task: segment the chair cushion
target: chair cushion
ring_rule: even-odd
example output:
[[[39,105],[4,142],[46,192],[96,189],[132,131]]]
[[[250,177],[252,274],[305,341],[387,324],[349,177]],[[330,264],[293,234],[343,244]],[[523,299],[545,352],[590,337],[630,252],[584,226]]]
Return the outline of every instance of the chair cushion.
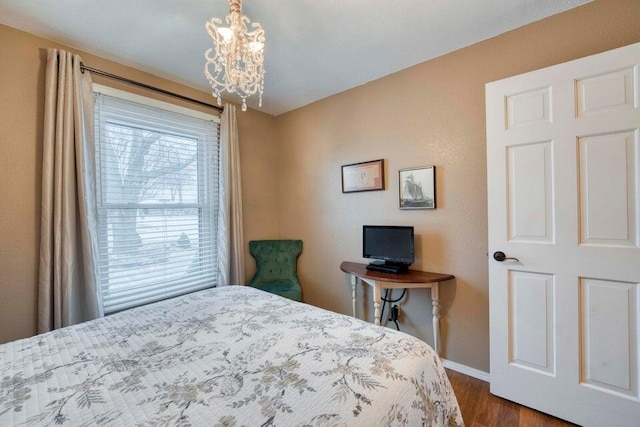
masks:
[[[288,282],[273,282],[269,283],[263,283],[251,284],[250,286],[260,289],[267,292],[275,294],[297,301],[301,301],[301,288],[296,283]]]

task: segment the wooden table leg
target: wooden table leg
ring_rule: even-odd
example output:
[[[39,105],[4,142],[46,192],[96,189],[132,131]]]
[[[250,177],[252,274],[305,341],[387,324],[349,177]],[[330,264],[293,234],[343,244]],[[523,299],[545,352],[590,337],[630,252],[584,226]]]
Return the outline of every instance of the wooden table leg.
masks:
[[[375,281],[373,288],[374,309],[375,323],[376,327],[381,325],[380,320],[380,312],[381,294],[381,290],[380,285],[376,282]]]
[[[434,345],[434,349],[438,355],[440,352],[440,313],[439,290],[439,285],[437,282],[432,285],[431,290],[431,294],[433,310],[432,309],[433,317],[433,327]]]
[[[353,316],[355,319],[356,315],[356,287],[358,279],[355,275],[351,275],[352,295],[352,306]]]

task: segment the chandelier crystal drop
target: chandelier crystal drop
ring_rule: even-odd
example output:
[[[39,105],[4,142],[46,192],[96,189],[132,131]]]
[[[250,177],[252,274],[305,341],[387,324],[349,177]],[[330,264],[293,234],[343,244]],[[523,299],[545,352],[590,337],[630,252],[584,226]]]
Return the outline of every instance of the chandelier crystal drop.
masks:
[[[206,24],[206,28],[213,41],[214,47],[208,49],[205,53],[206,62],[204,70],[205,75],[212,87],[212,94],[217,100],[218,105],[221,105],[221,94],[225,92],[238,95],[242,100],[242,112],[247,110],[246,99],[258,91],[259,97],[259,106],[262,106],[262,97],[264,86],[264,50],[265,36],[264,31],[259,23],[251,23],[249,19],[242,14],[241,0],[229,0],[230,13],[225,18],[226,25],[224,27],[221,19],[214,17]],[[247,30],[250,24],[251,30]]]

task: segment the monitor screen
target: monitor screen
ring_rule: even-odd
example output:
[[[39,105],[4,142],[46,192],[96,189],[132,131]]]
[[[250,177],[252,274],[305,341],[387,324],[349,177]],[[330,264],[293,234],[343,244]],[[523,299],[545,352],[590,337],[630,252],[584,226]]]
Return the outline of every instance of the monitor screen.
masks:
[[[410,226],[381,226],[363,225],[363,257],[382,260],[393,263],[410,264],[414,263],[414,227]]]

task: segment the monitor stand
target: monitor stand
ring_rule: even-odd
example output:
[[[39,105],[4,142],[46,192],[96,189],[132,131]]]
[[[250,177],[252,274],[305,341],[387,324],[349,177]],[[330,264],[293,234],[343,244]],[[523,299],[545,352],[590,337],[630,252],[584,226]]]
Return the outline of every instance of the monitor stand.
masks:
[[[398,274],[407,273],[409,265],[407,264],[386,262],[384,261],[374,261],[366,266],[366,270],[394,274]]]

